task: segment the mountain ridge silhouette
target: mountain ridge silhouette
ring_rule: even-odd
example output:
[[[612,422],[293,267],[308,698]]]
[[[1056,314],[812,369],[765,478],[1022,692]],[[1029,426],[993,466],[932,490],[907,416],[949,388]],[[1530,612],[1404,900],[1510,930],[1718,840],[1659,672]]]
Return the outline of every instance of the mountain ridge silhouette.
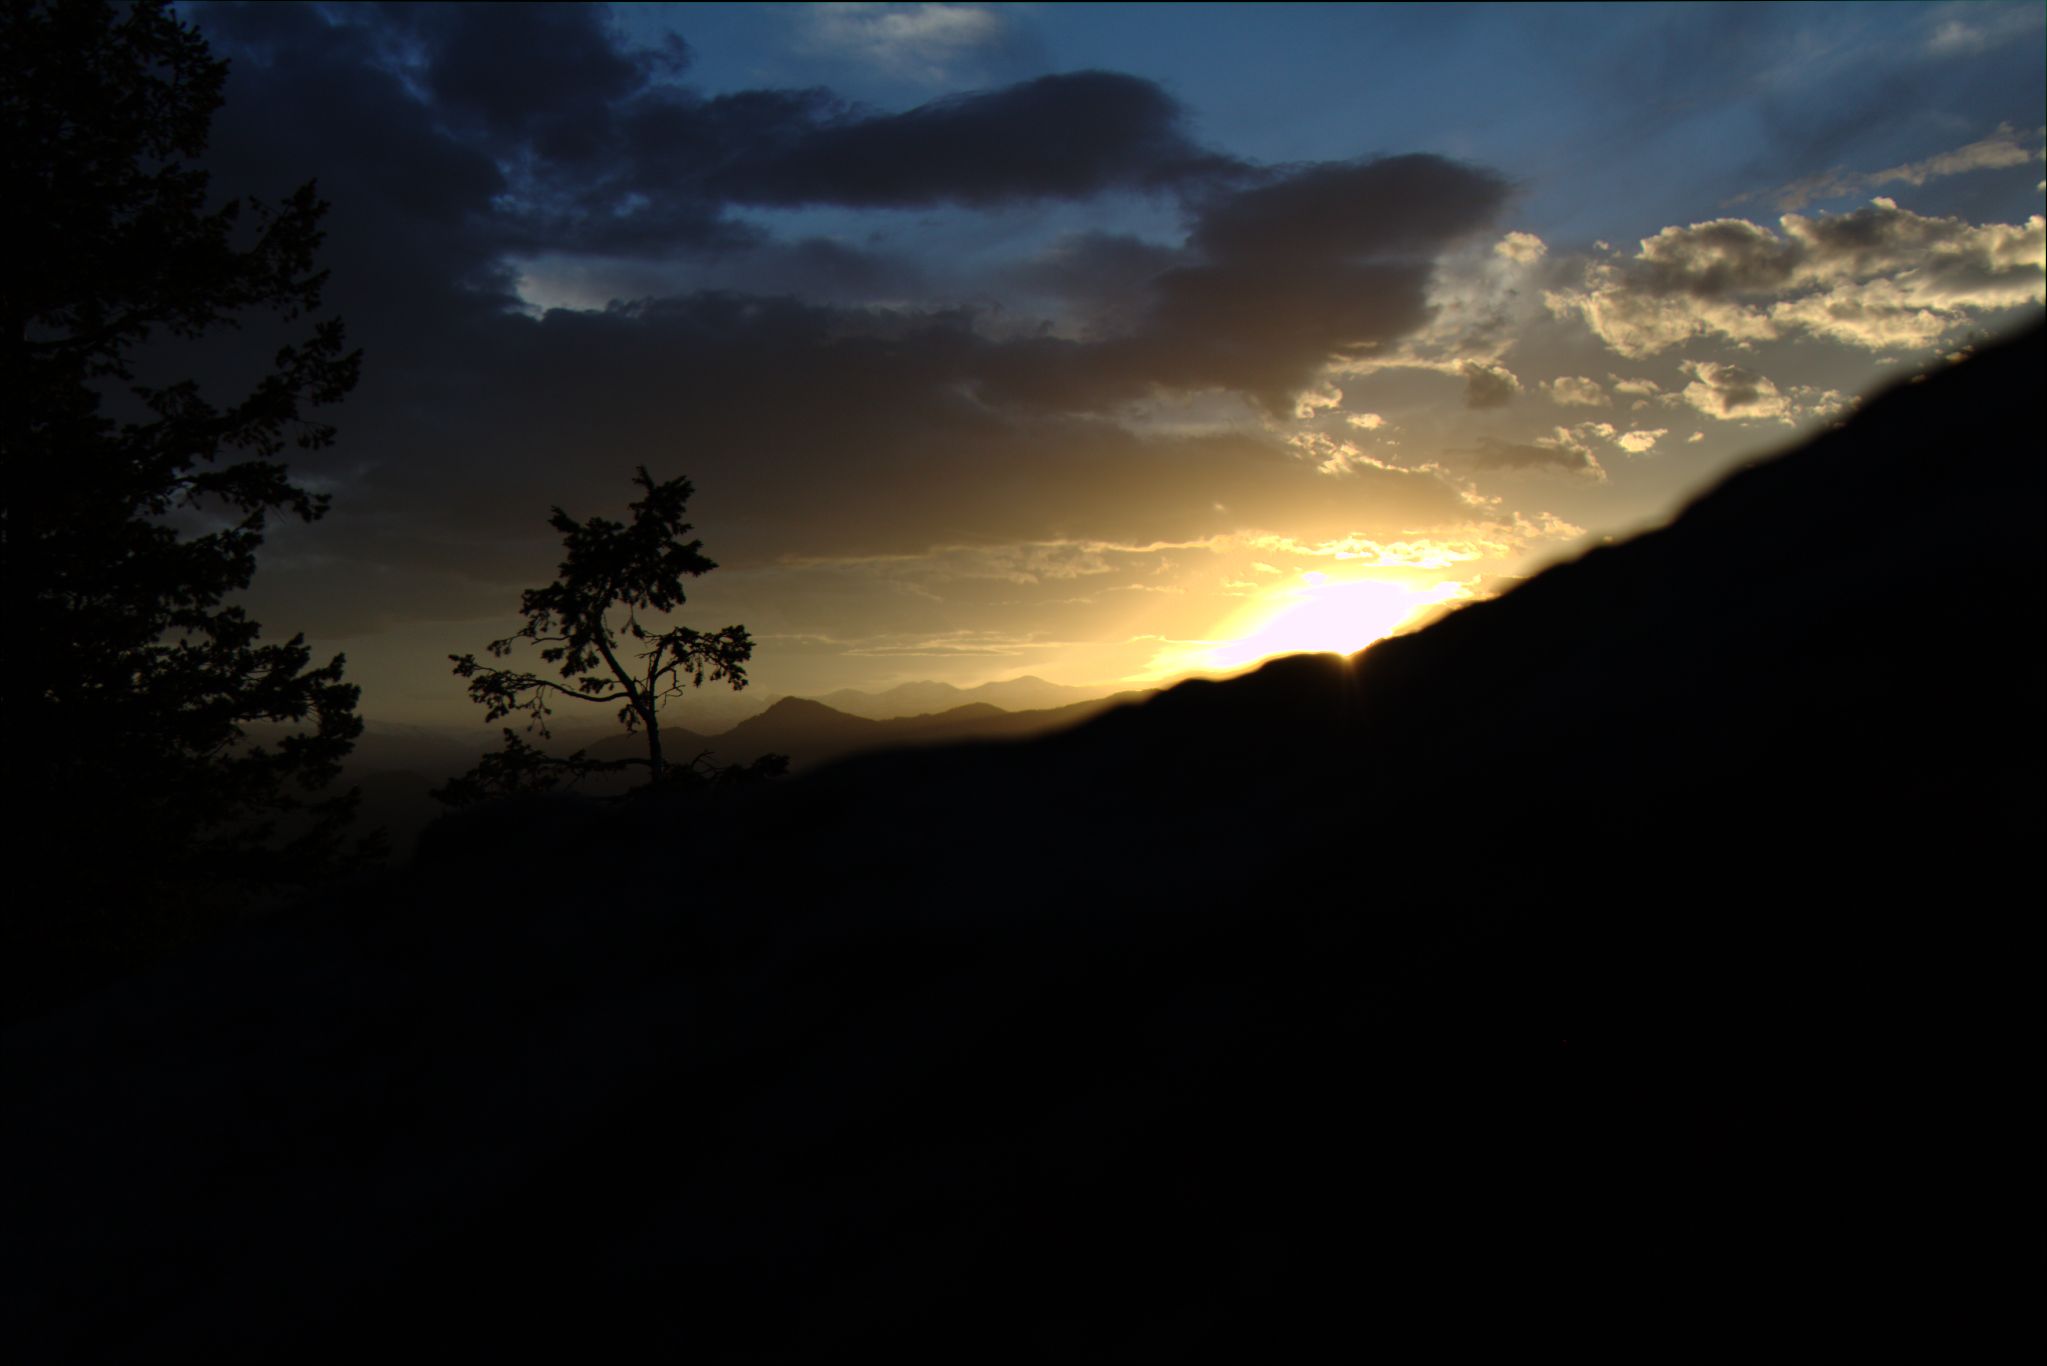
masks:
[[[798,771],[868,750],[971,739],[1021,739],[1050,732],[1149,694],[1134,690],[1038,710],[1008,711],[986,702],[966,703],[938,713],[871,719],[847,713],[810,698],[785,697],[723,731],[710,732],[664,723],[664,752],[670,760],[687,762],[701,755],[721,766],[749,764],[763,755],[782,754]],[[384,831],[401,860],[410,853],[421,831],[445,809],[430,796],[431,790],[472,766],[485,740],[455,730],[375,724],[347,768],[347,780],[362,790],[361,826]],[[562,725],[543,748],[558,755],[581,749],[598,759],[645,758],[645,737],[592,727]],[[629,770],[588,778],[574,789],[588,795],[619,796],[645,780],[642,770]]]
[[[759,714],[715,735],[663,728],[664,746],[678,755],[693,751],[708,752],[718,764],[746,764],[765,754],[784,753],[798,770],[865,751],[893,746],[930,744],[962,739],[1013,739],[1043,734],[1077,723],[1108,708],[1131,703],[1149,694],[1136,690],[1044,709],[1011,712],[989,703],[969,703],[935,713],[877,719],[849,714],[814,699],[783,697]],[[592,755],[603,758],[635,757],[646,753],[643,738],[618,734],[589,747]]]
[[[4,1220],[34,1256],[5,1281],[14,1336],[34,1359],[354,1360],[390,1348],[483,1361],[618,1355],[781,1360],[1127,1359],[1718,1360],[1767,1342],[1801,1354],[1972,1353],[2038,1334],[2026,1311],[2038,1273],[2040,867],[2047,585],[2037,330],[1877,395],[1838,428],[1723,480],[1661,529],[1596,551],[1355,657],[1295,656],[1226,682],[1189,682],[1047,737],[853,754],[781,783],[608,804],[559,796],[460,813],[429,832],[416,863],[0,1036],[14,1104]]]
[[[877,691],[842,689],[820,695],[814,699],[848,714],[880,720],[944,712],[975,703],[993,705],[1005,711],[1045,710],[1093,700],[1130,689],[1116,685],[1089,687],[1053,684],[1032,674],[966,687],[935,681],[911,681]]]

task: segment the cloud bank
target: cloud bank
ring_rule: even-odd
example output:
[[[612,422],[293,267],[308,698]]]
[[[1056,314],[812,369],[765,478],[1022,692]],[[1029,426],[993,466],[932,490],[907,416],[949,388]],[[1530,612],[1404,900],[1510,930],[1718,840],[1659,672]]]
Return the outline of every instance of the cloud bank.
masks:
[[[1777,231],[1737,217],[1667,228],[1642,242],[1633,258],[1597,260],[1585,266],[1580,285],[1546,292],[1545,303],[1557,316],[1577,316],[1615,352],[1638,360],[1707,336],[1747,344],[1807,333],[1873,351],[1929,346],[1976,315],[2041,301],[2047,260],[2047,222],[2036,214],[2023,224],[1971,225],[1958,218],[1919,215],[1882,196],[1860,210],[1834,215],[1783,215]]]

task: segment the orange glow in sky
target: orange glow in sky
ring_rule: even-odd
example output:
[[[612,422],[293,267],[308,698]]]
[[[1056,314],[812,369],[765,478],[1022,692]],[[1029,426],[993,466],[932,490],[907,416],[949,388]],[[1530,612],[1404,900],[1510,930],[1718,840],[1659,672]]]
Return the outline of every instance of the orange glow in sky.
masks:
[[[1266,590],[1220,623],[1207,641],[1175,642],[1156,654],[1148,672],[1157,678],[1189,671],[1232,672],[1283,655],[1318,652],[1353,653],[1424,619],[1433,609],[1469,597],[1468,590],[1454,581],[1422,582],[1369,577],[1339,578],[1312,570],[1291,581]]]

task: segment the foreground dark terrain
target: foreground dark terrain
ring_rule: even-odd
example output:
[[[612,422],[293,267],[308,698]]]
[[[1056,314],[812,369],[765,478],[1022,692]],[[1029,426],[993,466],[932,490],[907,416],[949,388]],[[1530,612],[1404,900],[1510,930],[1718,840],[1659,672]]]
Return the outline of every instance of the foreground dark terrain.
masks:
[[[1970,1356],[2039,1339],[2043,612],[2042,343],[2037,334],[1872,400],[1847,427],[1731,478],[1664,530],[1603,550],[1357,658],[1297,657],[1228,684],[1189,684],[1048,739],[869,756],[755,790],[609,805],[565,799],[466,813],[427,832],[416,863],[6,1034],[6,1337],[23,1360],[1240,1359],[1253,1355],[1534,1360]]]

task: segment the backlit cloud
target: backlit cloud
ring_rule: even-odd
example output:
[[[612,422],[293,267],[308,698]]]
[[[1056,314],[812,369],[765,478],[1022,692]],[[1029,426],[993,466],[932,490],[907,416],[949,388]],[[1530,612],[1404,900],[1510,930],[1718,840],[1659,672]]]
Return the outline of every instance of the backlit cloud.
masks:
[[[1922,216],[1881,197],[1850,213],[1809,217],[1786,213],[1777,232],[1746,220],[1727,218],[1664,230],[1643,241],[1632,259],[1594,261],[1585,267],[1582,288],[1548,291],[1544,301],[1557,317],[1578,317],[1613,350],[1631,358],[1643,358],[1705,336],[1752,344],[1804,331],[1871,350],[1926,345],[1978,315],[2040,301],[2047,248],[2040,215],[2022,224],[1971,225],[1958,218]]]
[[[1397,537],[1381,538],[1355,534],[1317,540],[1272,533],[1251,533],[1240,538],[1243,545],[1279,557],[1326,560],[1373,568],[1442,569],[1471,562],[1505,560],[1543,542],[1569,542],[1585,536],[1585,529],[1545,510],[1533,515],[1516,514],[1506,519],[1464,520]],[[1280,572],[1260,561],[1252,566],[1264,572]]]
[[[1565,376],[1545,383],[1543,387],[1553,402],[1561,406],[1583,406],[1602,407],[1610,405],[1611,399],[1598,381],[1589,378]]]
[[[801,7],[799,46],[807,53],[869,64],[896,78],[937,85],[953,79],[963,65],[983,49],[1003,42],[1008,27],[1000,13],[986,5],[946,3],[913,4],[821,3]]]
[[[1686,362],[1684,368],[1693,380],[1680,392],[1683,401],[1700,412],[1723,420],[1752,419],[1782,419],[1792,412],[1791,400],[1769,378],[1737,365],[1711,362]]]
[[[1948,4],[1937,11],[1939,16],[1925,42],[1925,51],[1930,55],[1941,58],[1965,57],[2018,41],[2037,37],[2042,26],[2041,9],[2033,5],[1970,5]]]

